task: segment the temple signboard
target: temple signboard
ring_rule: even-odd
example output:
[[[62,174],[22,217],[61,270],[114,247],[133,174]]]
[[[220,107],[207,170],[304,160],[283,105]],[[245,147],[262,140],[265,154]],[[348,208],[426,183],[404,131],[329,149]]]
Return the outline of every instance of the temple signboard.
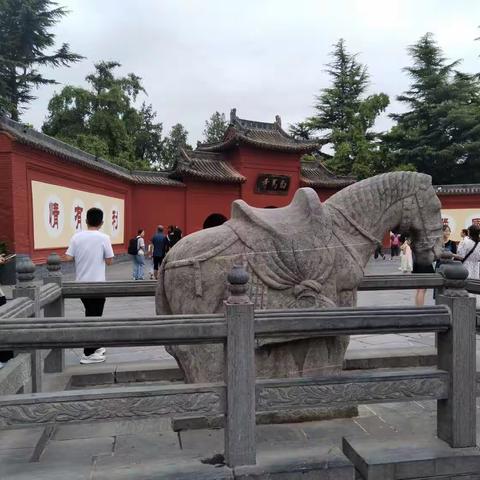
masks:
[[[289,190],[290,182],[290,177],[284,175],[264,174],[260,174],[257,178],[255,188],[255,193],[266,194],[270,194],[287,195]]]

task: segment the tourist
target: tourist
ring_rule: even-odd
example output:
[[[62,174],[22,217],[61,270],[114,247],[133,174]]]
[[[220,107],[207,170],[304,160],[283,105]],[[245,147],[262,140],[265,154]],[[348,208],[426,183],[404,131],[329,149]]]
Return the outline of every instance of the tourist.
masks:
[[[400,234],[397,234],[392,232],[390,236],[391,261],[392,260],[394,256],[398,256],[400,252]]]
[[[156,234],[152,238],[149,247],[149,252],[153,257],[153,266],[154,278],[158,280],[158,271],[161,264],[168,250],[169,244],[167,237],[163,234],[164,230],[162,225],[158,225]]]
[[[460,259],[468,272],[468,278],[475,279],[480,279],[479,265],[480,259],[480,248],[477,248],[478,246],[480,235],[480,227],[476,225],[471,225],[468,229],[468,237],[465,237],[461,246],[458,251],[458,253],[454,258]]]
[[[181,229],[177,226],[170,225],[168,228],[168,232],[167,236],[169,244],[169,249],[173,248],[173,247],[182,237],[182,233]]]
[[[383,249],[381,244],[379,243],[376,248],[374,254],[374,258],[377,259],[380,255],[384,261],[385,259],[385,254],[383,253]]]
[[[87,229],[74,234],[70,241],[69,246],[65,254],[65,260],[75,262],[75,275],[76,281],[83,282],[105,282],[105,266],[113,263],[114,254],[109,236],[99,231],[103,224],[103,211],[98,208],[91,208],[87,211],[86,218]],[[98,297],[94,298],[80,298],[85,308],[85,315],[88,317],[92,316],[99,317],[103,315],[105,301],[105,297]],[[89,348],[84,348],[84,354],[79,362],[82,364],[88,364],[105,362],[105,348],[101,347],[91,347]]]
[[[133,241],[135,244],[135,254],[129,245],[129,253],[133,255],[133,271],[132,275],[134,280],[144,280],[145,254],[145,244],[144,237],[145,233],[143,229],[139,229],[137,235]]]
[[[461,240],[458,245],[457,247],[457,251],[459,251],[462,247],[463,243],[466,237],[467,239],[468,237],[468,229],[462,229],[460,235],[461,236]]]
[[[410,240],[406,238],[402,244],[400,248],[401,254],[400,252],[400,257],[401,263],[400,270],[404,273],[411,273],[413,269],[412,251],[410,245]]]

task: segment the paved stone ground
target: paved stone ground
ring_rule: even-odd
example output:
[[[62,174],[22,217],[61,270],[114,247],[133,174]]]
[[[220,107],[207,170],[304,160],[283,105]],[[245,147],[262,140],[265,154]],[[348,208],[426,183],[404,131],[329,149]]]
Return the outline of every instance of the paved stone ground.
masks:
[[[223,451],[223,430],[199,430],[176,433],[171,430],[169,419],[149,419],[140,421],[99,422],[76,425],[57,425],[49,434],[47,443],[43,427],[0,431],[0,479],[27,480],[35,479],[44,480],[65,479],[74,480],[178,478],[173,471],[204,467],[205,478],[221,478],[222,469],[201,465],[199,460]],[[436,402],[410,402],[401,404],[395,403],[360,407],[358,418],[294,424],[257,426],[257,441],[259,453],[275,451],[280,455],[290,455],[299,449],[321,445],[341,446],[342,436],[396,438],[403,434],[432,437],[436,427]],[[426,348],[433,346],[433,335],[362,335],[353,339],[349,348],[355,350]],[[168,362],[168,356],[162,348],[129,348],[125,349],[109,349],[107,365],[154,360]],[[109,299],[104,315],[127,315],[153,312],[153,298],[137,299]],[[413,304],[413,291],[396,291],[392,292],[360,292],[359,305],[400,305]],[[398,273],[398,262],[377,260],[369,264],[367,273]],[[129,279],[130,265],[118,264],[109,271],[109,279]],[[81,315],[81,306],[79,301],[67,301],[67,315]],[[68,364],[76,364],[81,351],[73,350],[68,353]],[[428,304],[434,303],[429,291]]]

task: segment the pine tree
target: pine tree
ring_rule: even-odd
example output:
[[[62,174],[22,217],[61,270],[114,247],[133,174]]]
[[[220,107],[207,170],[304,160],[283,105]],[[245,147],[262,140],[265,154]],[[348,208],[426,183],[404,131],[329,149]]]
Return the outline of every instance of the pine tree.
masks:
[[[188,143],[188,132],[182,124],[178,123],[170,130],[169,136],[165,139],[162,160],[161,169],[167,170],[173,168],[180,157],[180,149],[190,150],[193,148]]]
[[[307,120],[311,130],[320,132],[324,141],[332,144],[335,152],[333,156],[327,163],[332,170],[339,174],[353,174],[362,179],[376,173],[375,166],[379,149],[378,136],[371,130],[377,117],[389,104],[388,96],[383,93],[365,96],[369,83],[369,78],[366,66],[357,61],[356,55],[347,52],[344,40],[340,39],[335,45],[332,53],[333,61],[327,65],[327,71],[332,80],[332,86],[324,88],[316,98],[315,108],[317,113]]]
[[[54,53],[47,53],[55,45],[55,36],[50,29],[68,12],[62,7],[57,7],[56,3],[50,0],[0,0],[0,106],[7,111],[13,120],[18,120],[20,113],[35,97],[32,93],[32,89],[47,84],[53,84],[57,83],[54,79],[46,78],[39,72],[37,68],[67,66],[84,58],[70,51],[69,45],[65,43]]]
[[[480,115],[480,86],[477,76],[461,73],[457,69],[461,61],[448,62],[431,33],[427,33],[415,44],[408,48],[413,64],[405,69],[411,79],[410,88],[396,99],[408,106],[408,111],[400,114],[390,115],[397,123],[385,137],[395,161],[413,164],[418,171],[430,174],[435,184],[480,182],[480,128],[478,122]]]
[[[203,132],[204,138],[205,143],[216,143],[222,141],[226,130],[228,126],[224,113],[220,114],[217,110],[215,113],[211,115],[210,119],[205,122],[205,128]]]

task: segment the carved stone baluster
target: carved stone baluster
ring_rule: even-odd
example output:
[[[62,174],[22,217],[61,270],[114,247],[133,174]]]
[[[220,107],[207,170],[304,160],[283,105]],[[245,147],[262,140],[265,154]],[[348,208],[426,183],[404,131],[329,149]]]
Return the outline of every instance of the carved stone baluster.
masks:
[[[452,322],[451,327],[447,332],[438,334],[438,368],[449,372],[448,398],[437,402],[437,436],[447,442],[453,447],[472,447],[476,445],[476,299],[469,296],[465,288],[468,272],[460,262],[448,260],[438,269],[445,279],[445,283],[442,293],[438,295],[437,304],[447,305],[451,309]]]
[[[249,277],[243,266],[235,265],[228,276],[230,295],[225,304],[226,309],[227,337],[225,356],[226,361],[225,372],[225,381],[227,388],[227,403],[225,423],[225,456],[227,465],[231,467],[246,465],[256,464],[255,426],[255,355],[254,332],[254,306],[247,295],[247,285]]]
[[[13,298],[26,297],[30,298],[34,303],[34,317],[40,317],[39,292],[39,286],[34,282],[35,276],[35,266],[30,257],[26,255],[17,257],[16,269],[17,275],[17,282],[13,292]],[[42,359],[40,350],[35,350],[31,352],[31,372],[32,392],[41,392],[42,388]]]
[[[62,285],[61,258],[57,253],[53,252],[47,257],[47,275],[44,279],[44,284],[52,283],[57,284],[61,289]],[[60,348],[56,348],[51,350],[47,357],[45,358],[44,367],[45,373],[58,373],[64,371],[65,363],[64,349]],[[56,300],[45,306],[44,311],[44,317],[64,317],[64,300],[62,295]]]

